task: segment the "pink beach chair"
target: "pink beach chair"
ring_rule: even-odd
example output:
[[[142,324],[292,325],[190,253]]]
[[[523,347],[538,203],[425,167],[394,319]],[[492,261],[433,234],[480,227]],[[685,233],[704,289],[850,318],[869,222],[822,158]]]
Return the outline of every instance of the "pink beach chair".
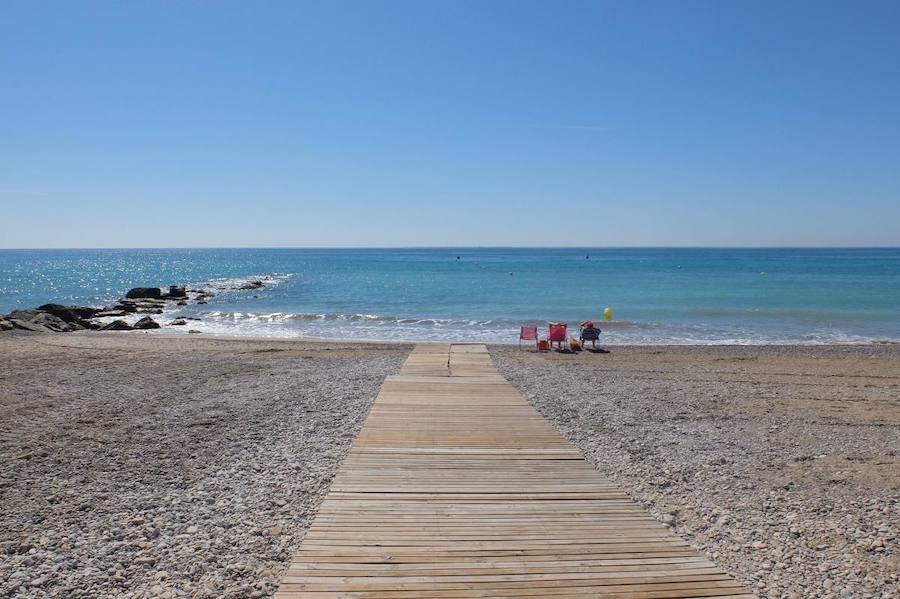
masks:
[[[530,327],[522,325],[520,328],[519,347],[521,350],[522,341],[534,341],[536,346],[538,341],[537,327],[535,326]]]
[[[562,349],[563,343],[567,342],[567,323],[549,323],[548,338],[551,348],[554,342],[558,344],[559,349]]]

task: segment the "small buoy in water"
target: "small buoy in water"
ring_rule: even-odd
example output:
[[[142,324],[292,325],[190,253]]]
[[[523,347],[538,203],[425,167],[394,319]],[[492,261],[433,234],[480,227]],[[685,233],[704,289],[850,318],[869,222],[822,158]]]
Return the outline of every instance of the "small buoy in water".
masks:
[[[588,260],[590,259],[590,256],[588,255],[586,255],[585,259]]]
[[[682,265],[678,265],[677,268],[678,269],[680,270],[684,268],[683,267]]]
[[[760,274],[760,276],[764,277],[768,275],[767,274],[765,271],[762,271]]]
[[[511,270],[508,274],[509,276],[513,276],[514,273]]]
[[[606,307],[603,311],[603,316],[606,321],[611,321],[613,317],[613,312],[611,308],[610,307]]]
[[[456,260],[460,260],[460,256],[456,256]]]

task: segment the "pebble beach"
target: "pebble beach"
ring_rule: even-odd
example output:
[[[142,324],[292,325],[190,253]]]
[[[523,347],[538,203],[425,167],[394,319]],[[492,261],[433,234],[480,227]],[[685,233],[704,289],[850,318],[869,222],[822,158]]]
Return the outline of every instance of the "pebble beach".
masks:
[[[270,596],[365,417],[385,376],[397,371],[409,348],[404,346],[286,343],[246,340],[237,341],[153,336],[137,333],[50,334],[0,333],[0,464],[0,596],[24,598],[92,598],[197,597],[258,598]]]
[[[491,350],[499,369],[593,464],[669,526],[764,598],[800,599],[838,597],[895,599],[900,583],[900,357],[898,346],[801,346],[611,347],[611,354],[538,354],[496,345]]]
[[[159,335],[137,332],[47,334],[12,331],[0,334],[0,458],[6,466],[0,476],[0,597],[270,598],[291,555],[298,547],[342,459],[361,426],[385,376],[397,372],[411,346]],[[592,463],[660,519],[764,598],[898,598],[900,490],[900,352],[896,346],[612,347],[610,353],[537,353],[506,345],[489,348],[499,369]]]

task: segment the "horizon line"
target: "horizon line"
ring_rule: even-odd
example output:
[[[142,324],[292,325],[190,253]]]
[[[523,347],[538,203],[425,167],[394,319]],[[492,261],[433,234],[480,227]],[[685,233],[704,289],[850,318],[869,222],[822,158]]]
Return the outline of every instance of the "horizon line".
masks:
[[[577,245],[410,245],[402,246],[380,245],[346,245],[298,246],[282,245],[256,246],[248,245],[224,246],[89,246],[75,247],[71,246],[17,247],[0,247],[0,251],[65,251],[88,250],[412,250],[431,249],[435,250],[508,249],[604,250],[617,249],[900,249],[900,244],[876,244],[874,245],[615,245],[599,246]]]

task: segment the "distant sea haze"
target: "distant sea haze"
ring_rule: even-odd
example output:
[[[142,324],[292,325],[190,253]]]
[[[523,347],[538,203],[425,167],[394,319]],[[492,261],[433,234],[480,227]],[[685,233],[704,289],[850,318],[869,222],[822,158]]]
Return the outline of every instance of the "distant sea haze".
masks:
[[[437,248],[433,249],[232,249],[0,250],[0,313],[50,302],[86,305],[109,304],[131,287],[182,284],[212,290],[216,295],[206,304],[179,307],[157,317],[164,323],[180,315],[198,318],[190,327],[208,334],[366,340],[516,342],[520,323],[546,326],[547,321],[567,321],[575,332],[580,321],[593,319],[603,331],[601,339],[606,344],[806,344],[900,341],[900,248],[840,249],[792,249]],[[234,290],[239,282],[270,276],[262,290]],[[603,322],[603,309],[612,308],[613,321]],[[184,327],[163,327],[162,332],[184,332]]]

